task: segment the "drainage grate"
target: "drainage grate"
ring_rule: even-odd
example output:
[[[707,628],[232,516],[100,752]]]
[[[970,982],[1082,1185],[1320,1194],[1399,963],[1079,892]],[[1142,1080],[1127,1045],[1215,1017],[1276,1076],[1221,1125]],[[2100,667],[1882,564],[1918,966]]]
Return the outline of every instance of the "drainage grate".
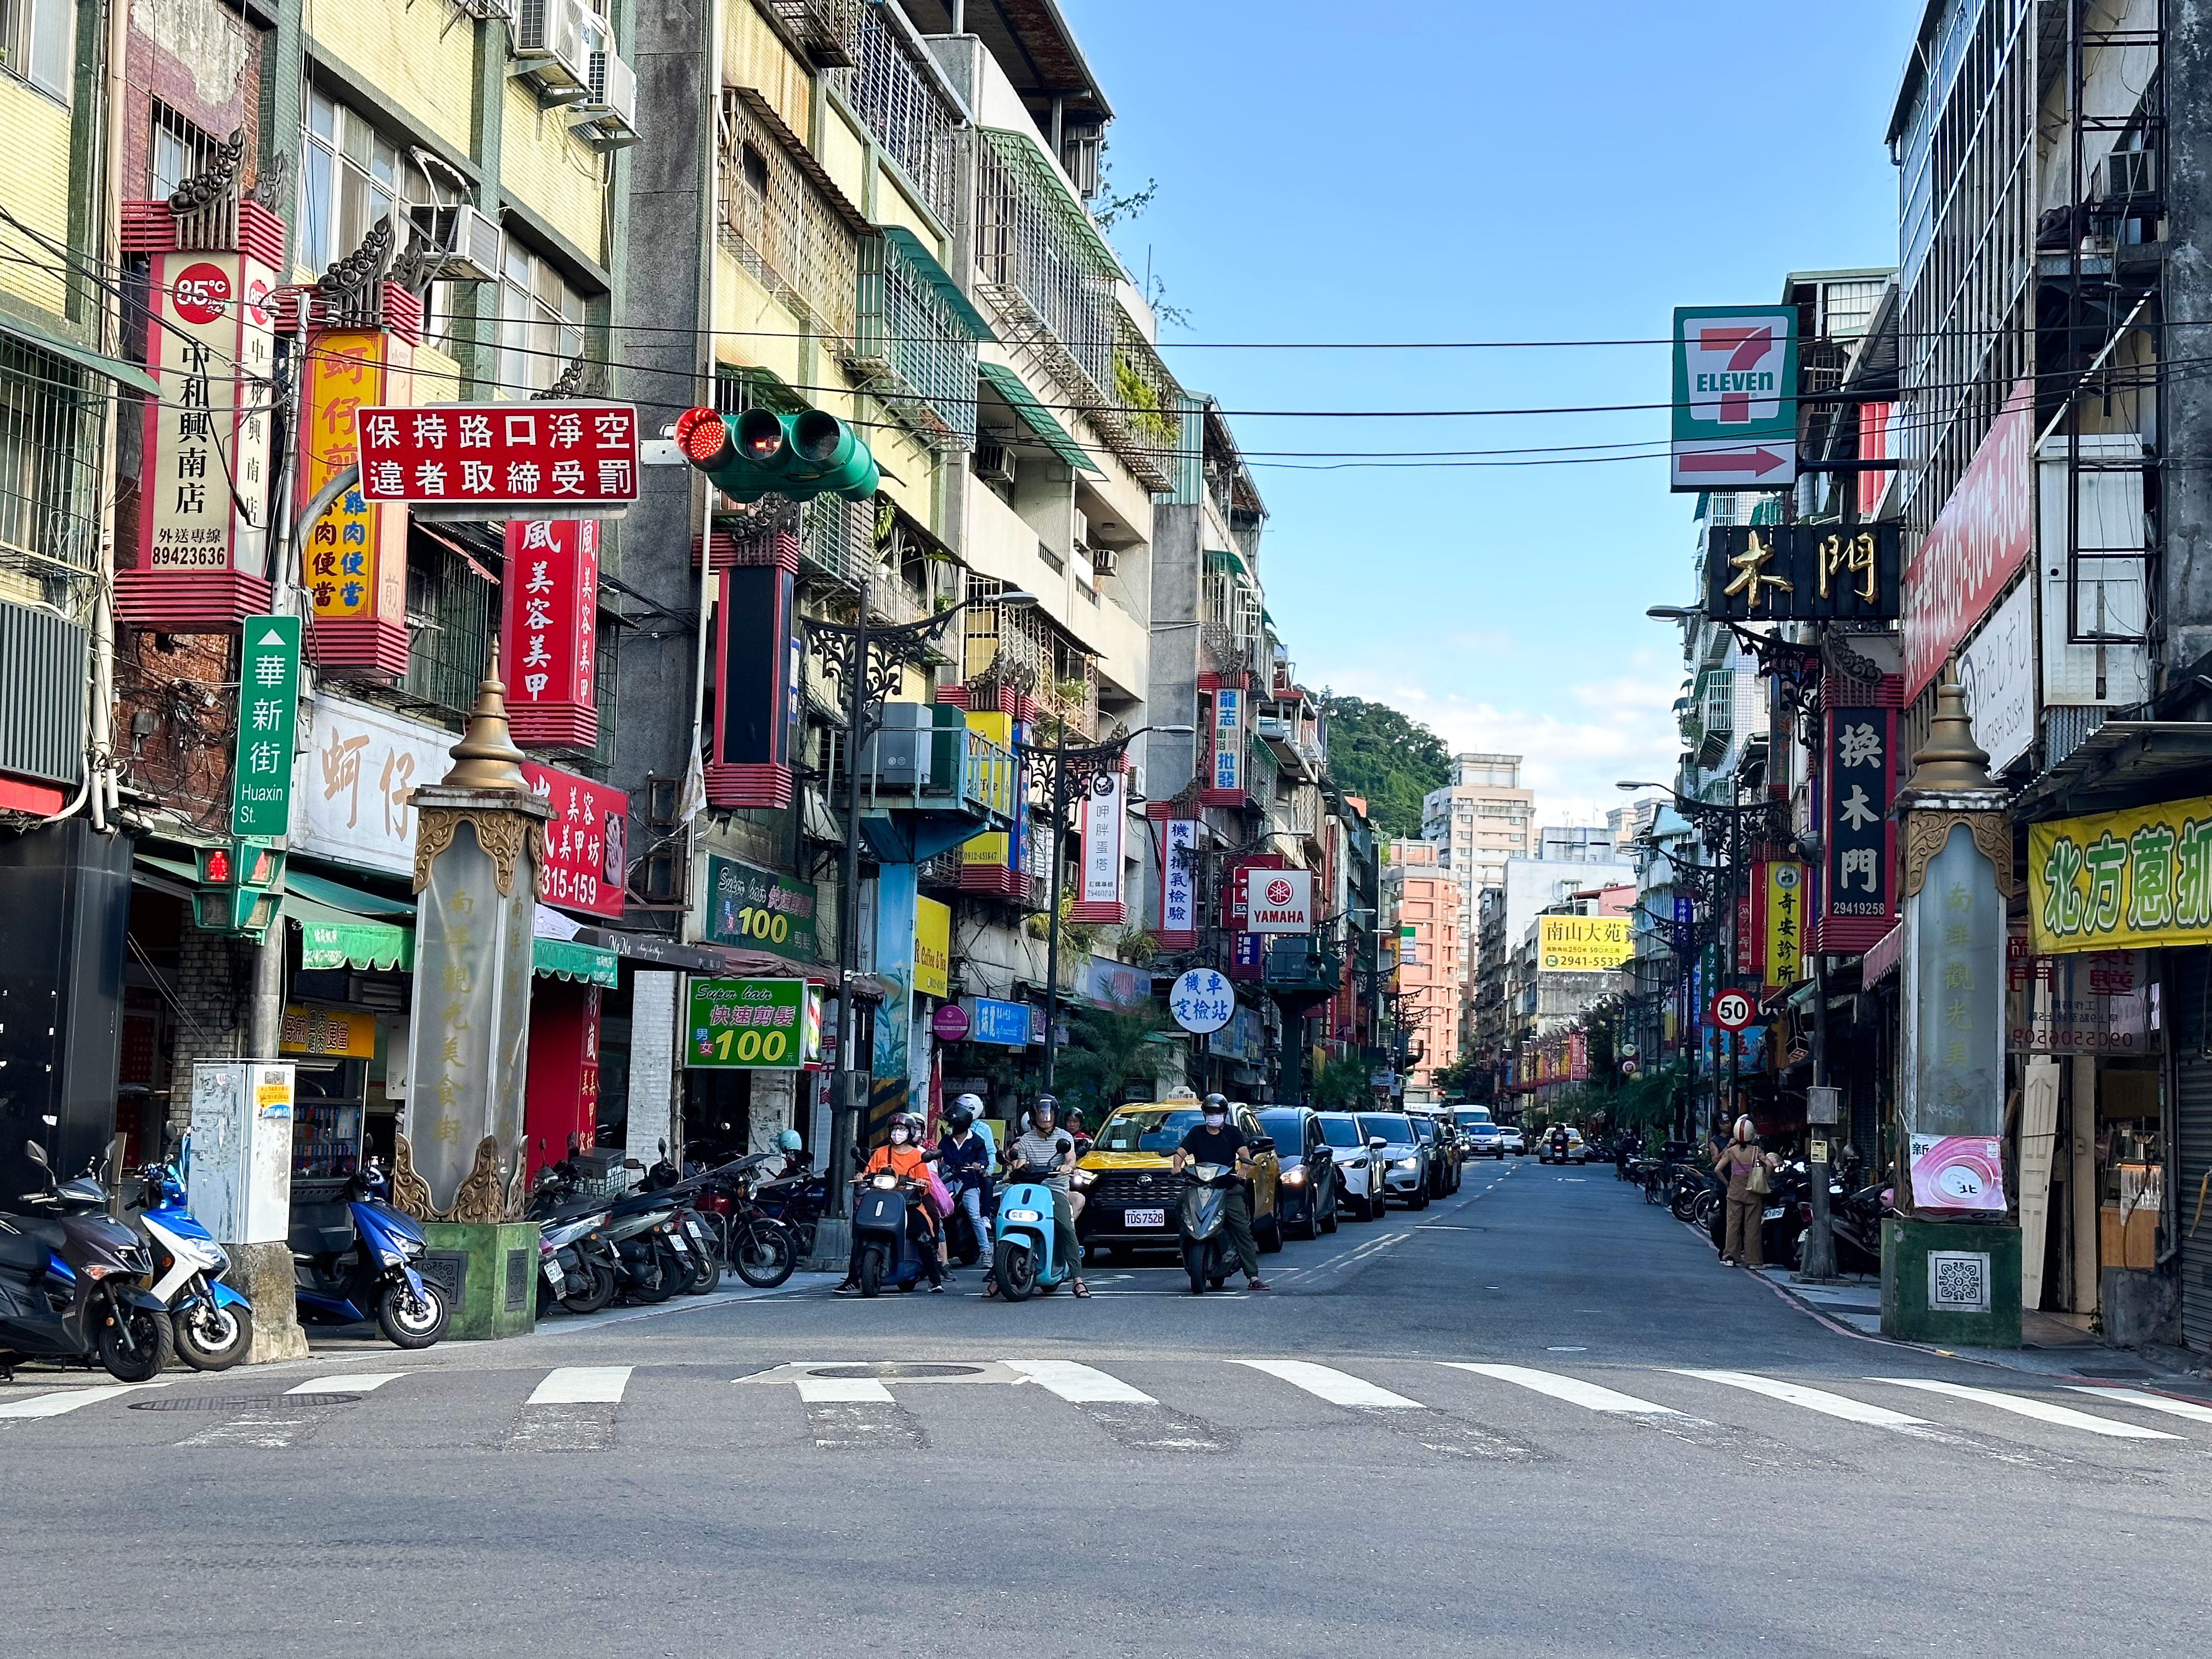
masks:
[[[142,1411],[229,1412],[266,1411],[295,1411],[356,1403],[364,1396],[355,1393],[325,1393],[246,1397],[226,1396],[162,1396],[131,1402],[129,1409]]]
[[[891,1362],[874,1362],[857,1364],[807,1367],[807,1376],[827,1378],[915,1379],[981,1375],[983,1367],[974,1365]]]

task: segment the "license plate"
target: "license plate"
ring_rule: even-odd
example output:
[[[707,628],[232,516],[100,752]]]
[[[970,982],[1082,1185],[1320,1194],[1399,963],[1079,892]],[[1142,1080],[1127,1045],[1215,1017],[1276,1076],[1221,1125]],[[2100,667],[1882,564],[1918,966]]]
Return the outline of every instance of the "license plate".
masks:
[[[1783,1218],[1785,1211],[1781,1207],[1767,1208],[1763,1212],[1763,1219],[1769,1221]]]
[[[557,1291],[563,1285],[563,1275],[557,1263],[550,1260],[542,1264],[542,1270],[548,1282]]]
[[[669,1236],[670,1243],[679,1254],[689,1255],[689,1247],[681,1234],[672,1234]]]
[[[1124,1224],[1130,1227],[1161,1227],[1165,1225],[1165,1212],[1162,1209],[1128,1209],[1124,1211]]]

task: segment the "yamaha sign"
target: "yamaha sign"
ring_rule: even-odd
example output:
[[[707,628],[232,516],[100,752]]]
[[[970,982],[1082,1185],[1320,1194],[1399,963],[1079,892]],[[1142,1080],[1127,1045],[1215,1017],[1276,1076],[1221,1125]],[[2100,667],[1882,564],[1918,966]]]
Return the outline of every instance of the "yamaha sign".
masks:
[[[1246,930],[1261,933],[1304,933],[1313,931],[1312,872],[1301,869],[1258,869],[1245,871]]]

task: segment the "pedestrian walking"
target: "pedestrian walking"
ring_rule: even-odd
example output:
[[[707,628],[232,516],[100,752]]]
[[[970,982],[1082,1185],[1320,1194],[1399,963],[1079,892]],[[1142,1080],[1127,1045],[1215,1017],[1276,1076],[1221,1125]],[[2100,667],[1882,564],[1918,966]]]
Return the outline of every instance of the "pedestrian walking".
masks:
[[[1713,1167],[1727,1181],[1726,1226],[1721,1259],[1725,1264],[1757,1269],[1763,1265],[1761,1234],[1765,1199],[1771,1188],[1770,1174],[1776,1160],[1760,1148],[1749,1115],[1737,1117],[1729,1140],[1714,1156]]]

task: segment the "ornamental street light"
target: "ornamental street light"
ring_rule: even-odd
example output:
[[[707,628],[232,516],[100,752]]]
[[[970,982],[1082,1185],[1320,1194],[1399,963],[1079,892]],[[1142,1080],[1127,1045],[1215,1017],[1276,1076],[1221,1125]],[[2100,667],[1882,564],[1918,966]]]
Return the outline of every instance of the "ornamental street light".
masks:
[[[1064,722],[1058,724],[1051,747],[1017,743],[1016,752],[1045,786],[1050,824],[1045,1041],[1042,1073],[1042,1091],[1051,1093],[1054,1085],[1059,991],[1057,973],[1060,929],[1061,855],[1067,801],[1075,789],[1088,793],[1099,779],[1118,772],[1129,744],[1144,733],[1191,734],[1196,730],[1192,725],[1148,726],[1113,738],[1103,744],[1073,748],[1066,747],[1066,727]]]
[[[845,691],[848,719],[845,757],[847,807],[841,873],[838,944],[838,1053],[832,1079],[830,1148],[826,1164],[828,1218],[842,1224],[849,1216],[849,1193],[843,1175],[854,1140],[856,1113],[853,1081],[855,1058],[854,988],[859,919],[860,775],[863,749],[881,726],[884,707],[898,686],[906,667],[924,667],[939,652],[939,638],[951,619],[971,603],[1010,606],[1034,605],[1036,597],[1018,588],[963,599],[942,611],[910,623],[877,626],[868,619],[872,580],[863,575],[854,622],[849,624],[811,618],[804,621],[810,647]],[[828,1250],[817,1238],[817,1256],[841,1253],[833,1238]]]

